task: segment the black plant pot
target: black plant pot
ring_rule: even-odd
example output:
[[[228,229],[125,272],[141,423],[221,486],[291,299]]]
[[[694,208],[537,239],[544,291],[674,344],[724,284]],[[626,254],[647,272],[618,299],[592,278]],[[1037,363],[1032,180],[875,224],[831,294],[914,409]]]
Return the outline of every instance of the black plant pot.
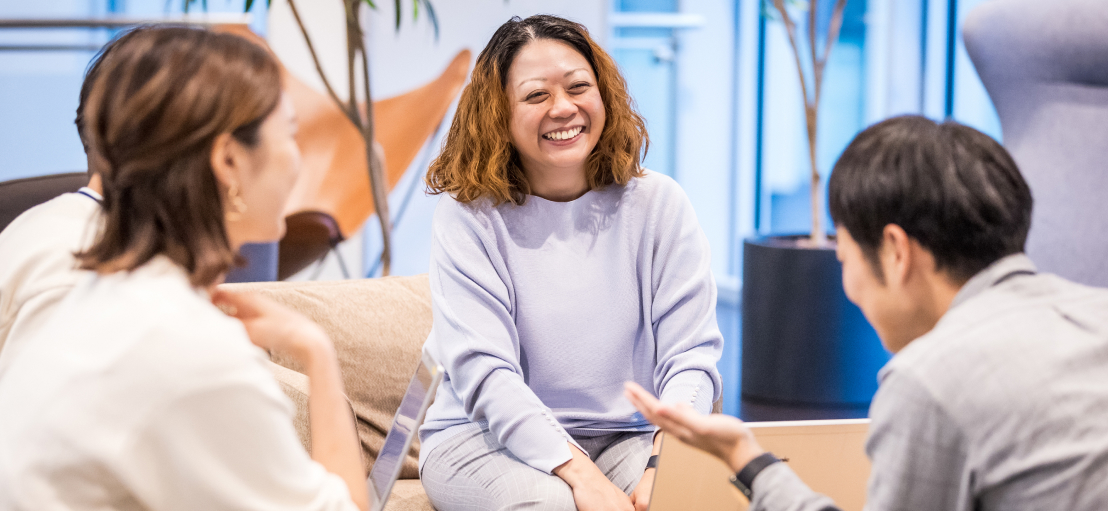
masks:
[[[742,398],[765,402],[794,405],[860,406],[870,402],[877,387],[877,371],[888,361],[889,355],[859,308],[848,301],[842,288],[841,267],[833,247],[817,248],[804,247],[799,241],[805,236],[774,236],[744,240],[742,304]]]

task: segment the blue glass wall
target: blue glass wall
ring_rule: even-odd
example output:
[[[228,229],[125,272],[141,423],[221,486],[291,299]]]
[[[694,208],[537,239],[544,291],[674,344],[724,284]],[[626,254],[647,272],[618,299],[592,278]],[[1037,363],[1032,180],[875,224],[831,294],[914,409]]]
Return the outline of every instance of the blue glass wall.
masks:
[[[808,231],[808,161],[803,112],[795,65],[779,22],[762,18],[761,0],[582,0],[612,13],[610,30],[593,33],[616,59],[647,122],[652,142],[645,166],[675,177],[688,193],[712,247],[713,269],[720,291],[718,318],[728,344],[720,369],[731,384],[738,382],[738,316],[742,238],[756,234]],[[891,115],[913,112],[936,118],[952,117],[1000,138],[999,123],[961,44],[958,24],[980,0],[848,0],[842,31],[826,71],[819,134],[818,165],[825,179],[842,148],[861,128]],[[85,159],[72,122],[84,69],[97,48],[112,36],[112,31],[79,29],[48,30],[0,30],[0,180],[85,169]],[[91,17],[111,15],[158,16],[180,12],[180,0],[53,0],[49,2],[0,1],[0,18]],[[427,231],[402,229],[394,241],[404,247],[405,274],[425,271],[429,244]],[[674,23],[616,24],[617,15],[669,15]],[[208,0],[209,11],[241,12],[243,1]],[[256,3],[254,28],[264,29],[264,1]],[[404,219],[430,216],[431,208],[413,208]],[[12,49],[17,46],[68,46],[64,49]],[[369,221],[366,240],[374,240],[375,221]],[[814,0],[826,14],[832,0]],[[738,397],[738,386],[729,386],[724,395]],[[367,268],[373,267],[373,250],[366,249]],[[466,23],[455,16],[440,23]],[[418,159],[429,162],[435,148]]]
[[[85,156],[73,123],[80,88],[87,65],[101,46],[117,33],[115,29],[63,28],[42,29],[9,28],[0,30],[0,181],[47,174],[85,171],[87,167]],[[47,2],[0,1],[0,19],[53,19],[100,18],[114,16],[141,17],[157,17],[177,15],[181,12],[184,0],[51,0]],[[242,13],[244,0],[207,0],[208,12]],[[255,4],[252,29],[264,30],[265,2],[258,0]],[[195,2],[193,9],[200,9],[200,2]]]

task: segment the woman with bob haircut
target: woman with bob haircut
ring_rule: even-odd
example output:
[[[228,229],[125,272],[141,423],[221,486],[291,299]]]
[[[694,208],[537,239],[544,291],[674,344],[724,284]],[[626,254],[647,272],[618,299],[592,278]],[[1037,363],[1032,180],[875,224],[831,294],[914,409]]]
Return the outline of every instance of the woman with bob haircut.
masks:
[[[443,194],[434,217],[430,275],[434,322],[425,349],[446,367],[446,375],[421,431],[421,475],[430,500],[441,511],[468,509],[621,510],[647,507],[653,476],[650,459],[659,447],[653,428],[623,396],[624,381],[636,381],[666,402],[685,403],[706,414],[722,389],[716,366],[723,343],[715,318],[716,293],[711,274],[708,243],[681,188],[669,177],[642,169],[640,160],[649,139],[615,64],[579,24],[553,16],[539,15],[502,24],[479,57],[440,155],[426,175],[431,193]]]
[[[280,239],[284,228],[282,211],[299,170],[300,156],[295,140],[296,120],[290,99],[283,94],[278,64],[266,50],[237,36],[190,28],[138,28],[119,37],[102,63],[86,105],[87,135],[103,181],[104,222],[92,247],[76,256],[88,274],[63,301],[50,324],[28,340],[0,382],[0,509],[301,510],[365,510],[368,496],[353,419],[346,404],[333,347],[325,333],[308,319],[263,298],[214,290],[242,244]],[[292,406],[268,370],[265,349],[285,353],[302,365],[310,379],[311,458],[301,446],[292,423]],[[213,301],[235,316],[228,318]]]

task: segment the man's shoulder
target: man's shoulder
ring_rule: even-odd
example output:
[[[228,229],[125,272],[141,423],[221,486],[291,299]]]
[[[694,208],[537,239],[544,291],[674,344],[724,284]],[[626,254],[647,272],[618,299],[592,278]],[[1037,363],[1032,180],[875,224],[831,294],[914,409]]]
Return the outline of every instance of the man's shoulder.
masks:
[[[980,486],[991,486],[994,494],[1009,499],[1025,499],[1036,492],[1028,492],[1027,479],[1012,474],[1035,472],[1037,480],[1059,482],[1057,489],[1084,480],[1104,480],[1096,471],[1076,471],[1072,468],[1104,456],[1105,443],[1088,439],[1104,438],[1108,431],[1108,388],[1103,384],[1108,365],[1108,291],[1077,284],[1047,273],[1002,280],[950,310],[933,330],[908,344],[881,372],[881,386],[871,408],[874,429],[909,428],[913,433],[896,438],[910,438],[914,444],[936,438],[963,451]],[[943,435],[919,429],[930,425],[943,426]],[[1088,479],[1073,478],[1079,472]]]
[[[997,285],[951,309],[932,330],[915,340],[894,356],[881,374],[882,382],[892,373],[908,373],[956,414],[960,409],[972,414],[989,409],[999,410],[1006,407],[1014,413],[1024,407],[1035,407],[1037,400],[1046,402],[1052,399],[1044,389],[1044,378],[1079,379],[1089,375],[1071,369],[1098,357],[1088,340],[1108,335],[1108,290],[1079,285],[1049,274],[1038,274]]]
[[[1051,344],[1050,336],[1058,335],[1057,325],[1077,319],[1065,312],[1070,311],[1095,312],[1090,329],[1105,331],[1108,327],[1108,290],[1078,284],[1051,274],[1037,274],[996,285],[948,311],[931,331],[911,342],[896,358],[903,358],[899,363],[917,365],[939,360],[955,352],[961,358],[972,354],[993,359],[998,353],[1012,353],[1019,350],[1010,340],[1025,339],[1032,343]]]

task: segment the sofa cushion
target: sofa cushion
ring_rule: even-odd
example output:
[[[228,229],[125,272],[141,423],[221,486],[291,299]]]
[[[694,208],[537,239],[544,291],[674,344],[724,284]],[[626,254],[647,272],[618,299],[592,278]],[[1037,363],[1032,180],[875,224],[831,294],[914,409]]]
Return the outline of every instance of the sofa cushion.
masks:
[[[284,392],[294,404],[295,410],[293,421],[298,437],[307,452],[311,453],[310,423],[308,413],[308,398],[310,390],[309,380],[307,376],[269,361],[268,365],[271,372]]]
[[[359,437],[362,444],[367,473],[375,460],[411,377],[420,362],[422,346],[431,329],[432,318],[429,283],[426,275],[409,277],[393,277],[325,282],[274,282],[224,285],[228,290],[254,292],[270,298],[304,314],[324,328],[334,342],[346,391],[356,418]],[[418,440],[404,462],[401,479],[418,479]],[[294,362],[275,354],[272,362],[297,372],[304,372]],[[296,391],[282,381],[285,392]],[[300,432],[303,441],[306,437],[306,430]]]
[[[403,479],[397,481],[393,487],[386,505],[383,511],[435,511],[430,501],[419,480]]]

